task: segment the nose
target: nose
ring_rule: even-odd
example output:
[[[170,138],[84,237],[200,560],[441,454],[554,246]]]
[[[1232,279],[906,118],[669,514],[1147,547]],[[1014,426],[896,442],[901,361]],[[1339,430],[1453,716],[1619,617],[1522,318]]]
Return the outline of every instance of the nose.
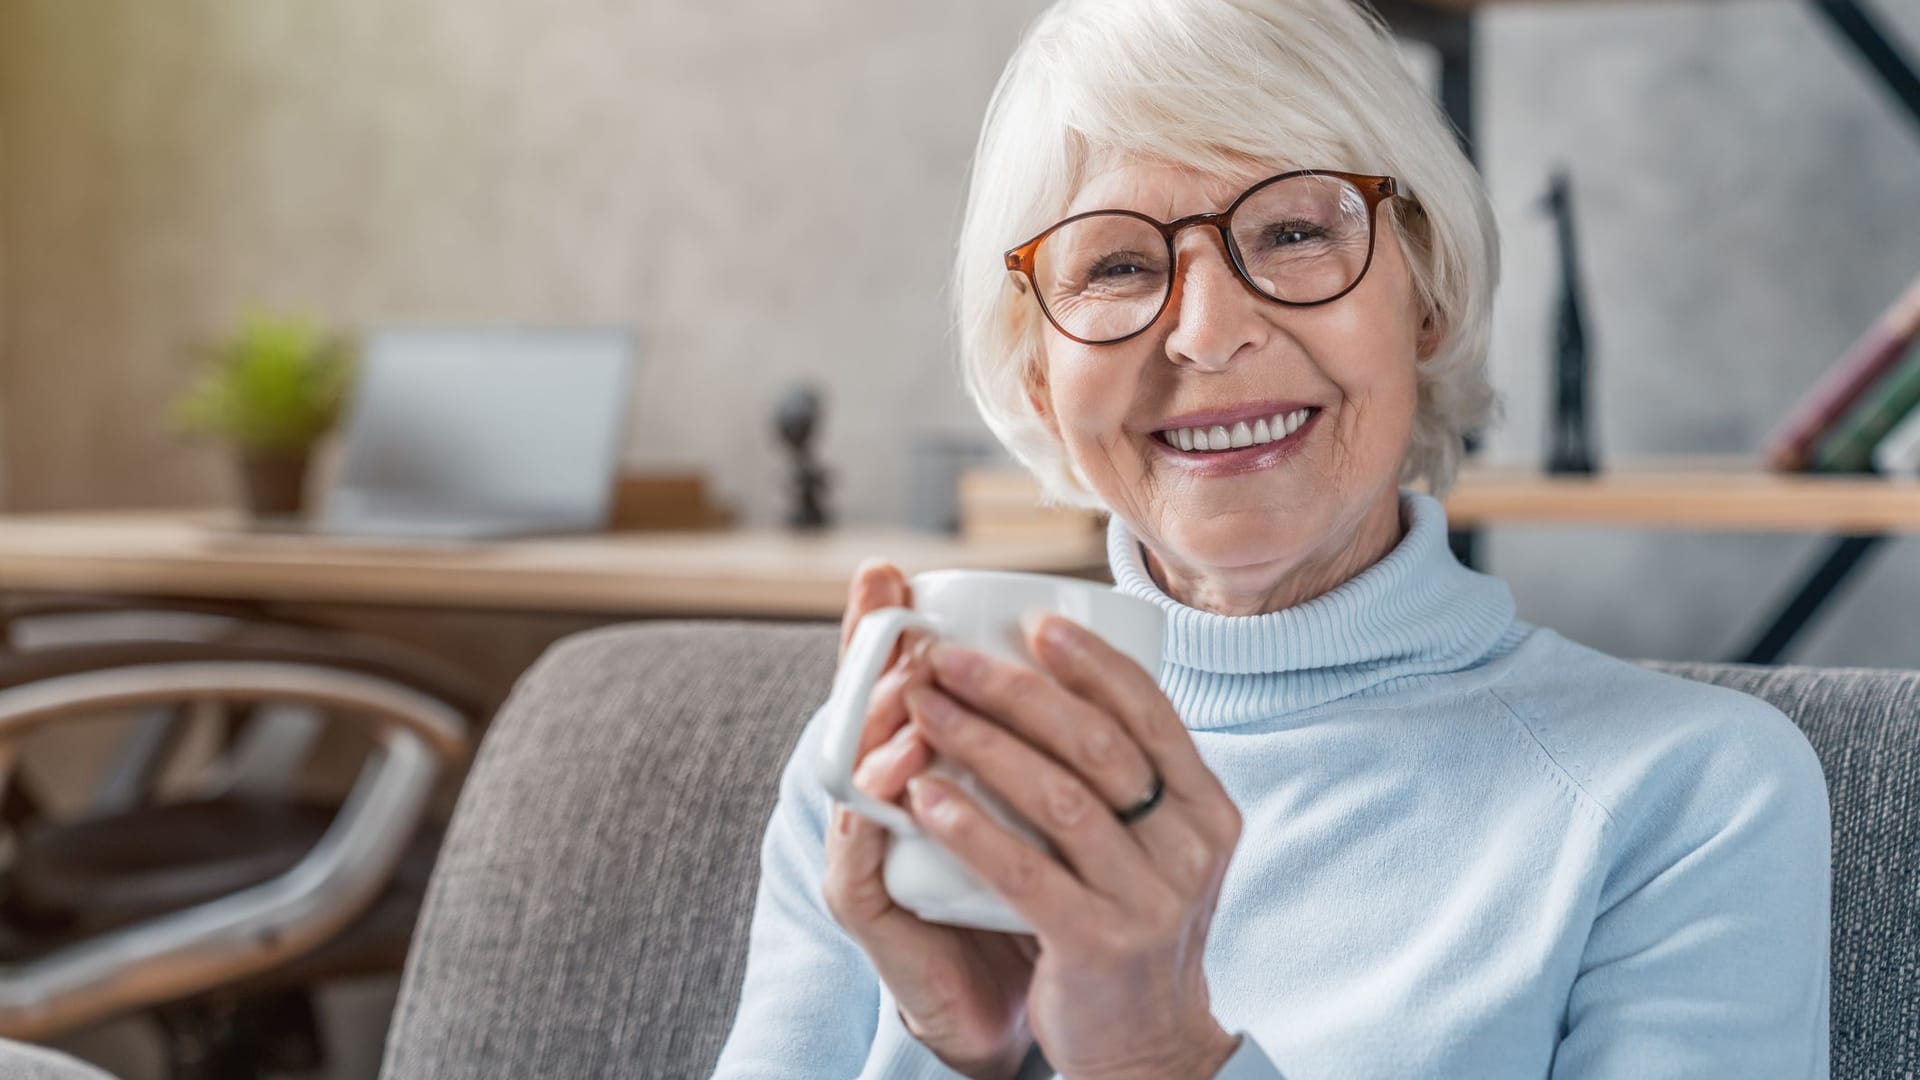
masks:
[[[1215,229],[1202,227],[1186,230],[1177,243],[1175,273],[1166,309],[1176,320],[1165,341],[1166,355],[1176,364],[1206,371],[1225,370],[1243,350],[1256,347],[1264,330],[1256,299],[1248,291],[1231,264],[1221,234]]]

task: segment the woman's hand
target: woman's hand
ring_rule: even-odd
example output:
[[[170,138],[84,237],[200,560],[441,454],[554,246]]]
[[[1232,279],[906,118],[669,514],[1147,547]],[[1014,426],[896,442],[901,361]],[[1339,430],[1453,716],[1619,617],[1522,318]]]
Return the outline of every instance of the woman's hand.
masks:
[[[1237,808],[1207,766],[1156,681],[1134,661],[1064,617],[1044,616],[1028,628],[1029,645],[1045,673],[943,642],[930,652],[936,681],[903,687],[908,715],[933,748],[973,773],[1037,827],[1059,854],[1048,855],[1002,827],[960,789],[930,776],[912,778],[909,804],[917,821],[997,891],[1035,930],[1040,947],[1025,1005],[1029,1025],[1055,1071],[1078,1080],[1213,1076],[1237,1045],[1213,1017],[1203,965],[1206,935],[1241,824]],[[1116,812],[1140,803],[1154,788],[1156,775],[1165,788],[1157,806],[1129,825]]]
[[[888,833],[880,826],[836,804],[826,837],[824,891],[829,911],[865,951],[895,999],[907,1030],[952,1069],[979,1080],[1013,1077],[1032,1042],[1025,1015],[1027,992],[1033,973],[1033,938],[928,923],[893,903],[881,880]],[[911,629],[903,638],[870,696],[854,782],[867,795],[886,802],[900,799],[908,780],[929,764],[930,748],[907,719],[904,697],[911,687],[932,685],[924,655],[925,635]],[[842,627],[841,656],[860,617],[875,608],[912,605],[908,583],[895,567],[875,562],[856,571]]]

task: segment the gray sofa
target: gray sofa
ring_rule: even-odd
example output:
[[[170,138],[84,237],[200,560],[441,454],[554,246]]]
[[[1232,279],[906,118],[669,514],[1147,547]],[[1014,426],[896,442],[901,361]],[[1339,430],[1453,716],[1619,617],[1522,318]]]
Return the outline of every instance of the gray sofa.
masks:
[[[644,624],[590,632],[557,645],[524,677],[492,726],[463,793],[427,897],[386,1048],[385,1080],[675,1078],[707,1075],[735,1006],[756,879],[759,837],[774,796],[776,775],[806,717],[826,693],[837,644],[833,626],[710,622]],[[1648,666],[1741,689],[1771,702],[1802,726],[1826,766],[1834,821],[1833,1076],[1905,1076],[1920,1066],[1920,672],[1655,663]]]
[[[595,631],[557,645],[522,681],[487,735],[434,874],[387,1045],[386,1080],[549,1077],[574,1079],[702,1077],[711,1069],[735,1006],[756,879],[759,838],[775,792],[775,777],[806,717],[826,693],[837,647],[834,627],[726,623],[659,623]],[[1835,832],[1833,947],[1833,1076],[1897,1076],[1920,1064],[1920,672],[1653,664],[1683,676],[1729,685],[1770,701],[1800,724],[1826,764]]]

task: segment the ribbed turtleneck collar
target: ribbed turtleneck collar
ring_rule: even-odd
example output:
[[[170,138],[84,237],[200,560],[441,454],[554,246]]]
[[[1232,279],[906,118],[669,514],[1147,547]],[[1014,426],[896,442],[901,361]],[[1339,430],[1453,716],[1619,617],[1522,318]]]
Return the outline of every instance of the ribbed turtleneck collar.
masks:
[[[1398,495],[1406,534],[1385,557],[1327,593],[1286,609],[1253,616],[1225,616],[1190,607],[1167,595],[1148,574],[1139,542],[1117,515],[1108,522],[1108,555],[1116,589],[1158,603],[1168,615],[1161,684],[1189,728],[1218,729],[1266,721],[1397,682],[1425,681],[1471,668],[1510,650],[1528,628],[1516,619],[1512,592],[1502,580],[1463,567],[1450,551],[1444,506],[1433,496],[1403,487]]]

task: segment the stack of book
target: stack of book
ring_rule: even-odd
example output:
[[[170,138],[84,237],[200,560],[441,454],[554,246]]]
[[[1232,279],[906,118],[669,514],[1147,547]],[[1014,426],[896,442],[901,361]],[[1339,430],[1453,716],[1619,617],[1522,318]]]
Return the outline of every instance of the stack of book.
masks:
[[[969,541],[996,542],[1027,542],[1091,536],[1101,531],[1105,516],[1095,511],[1042,503],[1040,484],[1028,471],[1017,466],[978,466],[966,469],[959,478],[958,495],[961,536]]]
[[[1766,463],[1775,470],[1844,473],[1874,472],[1911,477],[1920,476],[1920,278],[1915,281],[1797,404],[1766,444]]]

